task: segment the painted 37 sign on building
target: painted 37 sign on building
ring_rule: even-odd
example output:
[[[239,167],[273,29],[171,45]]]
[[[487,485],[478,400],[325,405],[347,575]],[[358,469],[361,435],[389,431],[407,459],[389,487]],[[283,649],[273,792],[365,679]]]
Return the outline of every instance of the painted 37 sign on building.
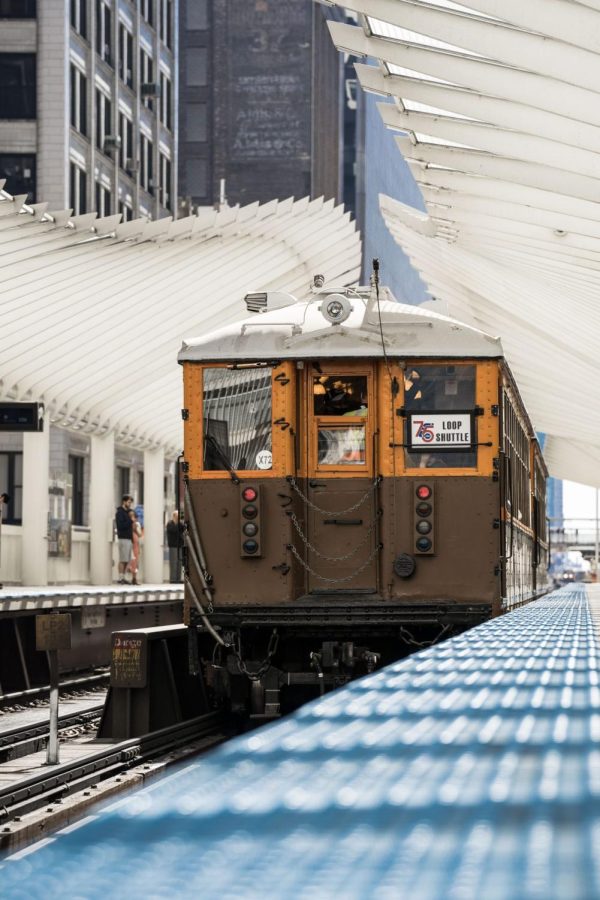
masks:
[[[473,416],[471,412],[428,413],[423,412],[410,413],[409,420],[409,442],[411,450],[471,449],[473,445]]]

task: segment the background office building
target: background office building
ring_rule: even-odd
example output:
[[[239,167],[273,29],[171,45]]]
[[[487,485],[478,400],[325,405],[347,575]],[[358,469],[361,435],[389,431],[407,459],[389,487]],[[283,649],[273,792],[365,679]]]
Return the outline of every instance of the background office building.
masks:
[[[180,0],[180,196],[183,208],[216,204],[225,197],[231,205],[291,197],[326,197],[342,202],[344,142],[344,61],[333,45],[326,24],[327,17],[343,18],[340,10],[330,10],[311,0],[211,0]]]
[[[176,207],[177,183],[177,0],[36,0],[0,0],[0,177],[6,179],[5,189],[13,194],[27,194],[29,202],[48,201],[50,211],[71,208],[76,216],[93,210],[104,216],[121,213],[125,220],[144,215],[155,218],[170,214]]]

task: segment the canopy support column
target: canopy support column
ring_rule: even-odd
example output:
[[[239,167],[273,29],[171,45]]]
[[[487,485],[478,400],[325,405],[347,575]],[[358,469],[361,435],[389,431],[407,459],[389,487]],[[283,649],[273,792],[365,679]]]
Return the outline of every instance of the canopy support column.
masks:
[[[22,552],[21,579],[24,586],[44,586],[48,584],[48,554],[49,474],[50,424],[46,417],[43,432],[23,433],[23,478],[22,501]]]
[[[114,492],[114,433],[103,436],[91,435],[91,462],[89,512],[90,536],[90,582],[96,585],[108,585],[112,583],[112,560],[115,505]]]
[[[148,450],[144,452],[144,545],[142,561],[143,565],[144,582],[155,584],[159,584],[163,582],[164,505],[164,452],[162,448],[154,450]]]

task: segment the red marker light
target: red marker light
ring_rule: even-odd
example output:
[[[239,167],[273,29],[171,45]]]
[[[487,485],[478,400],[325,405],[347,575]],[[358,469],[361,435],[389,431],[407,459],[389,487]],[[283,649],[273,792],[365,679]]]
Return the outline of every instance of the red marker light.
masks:
[[[432,491],[430,487],[426,485],[421,485],[416,488],[416,493],[420,500],[425,500],[431,497]]]
[[[257,492],[253,487],[248,487],[243,490],[242,494],[243,500],[249,502],[254,501],[257,497]]]

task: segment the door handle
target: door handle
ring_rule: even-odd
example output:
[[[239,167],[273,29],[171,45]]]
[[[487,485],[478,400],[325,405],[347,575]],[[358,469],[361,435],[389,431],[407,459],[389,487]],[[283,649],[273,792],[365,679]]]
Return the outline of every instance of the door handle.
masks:
[[[312,488],[316,488],[320,487],[323,488],[327,487],[327,483],[326,482],[322,482],[310,480],[308,485]]]
[[[358,526],[363,524],[363,519],[325,519],[322,524],[329,525],[352,526]]]

